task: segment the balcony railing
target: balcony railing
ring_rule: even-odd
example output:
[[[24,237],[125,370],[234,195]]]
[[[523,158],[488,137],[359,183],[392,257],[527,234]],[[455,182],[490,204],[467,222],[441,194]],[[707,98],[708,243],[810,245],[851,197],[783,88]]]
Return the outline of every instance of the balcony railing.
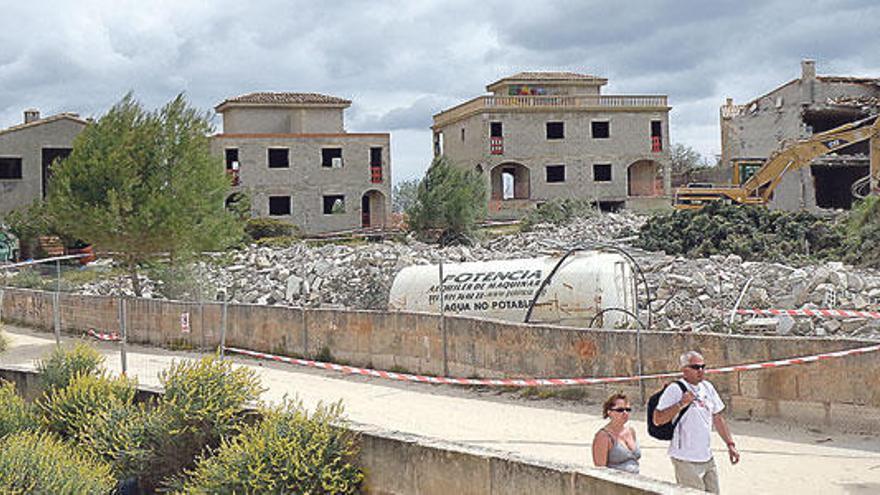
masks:
[[[383,179],[382,166],[380,165],[371,165],[370,169],[371,173],[371,183],[382,183]]]
[[[652,136],[651,139],[651,148],[652,152],[659,153],[657,152],[662,152],[662,141],[660,137],[658,136]]]
[[[435,124],[441,125],[483,110],[549,109],[593,109],[602,110],[625,109],[667,109],[667,97],[662,95],[561,95],[559,96],[480,96],[443,112],[435,116]]]
[[[495,155],[503,155],[504,152],[503,137],[490,137],[490,154]]]

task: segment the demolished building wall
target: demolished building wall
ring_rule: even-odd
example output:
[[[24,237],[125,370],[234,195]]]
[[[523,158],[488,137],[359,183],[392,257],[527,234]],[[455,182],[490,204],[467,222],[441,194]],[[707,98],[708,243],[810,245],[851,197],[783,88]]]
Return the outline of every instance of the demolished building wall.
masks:
[[[803,60],[801,76],[747,103],[738,105],[728,98],[720,111],[722,155],[722,166],[731,171],[733,182],[741,183],[774,152],[795,141],[874,114],[880,109],[880,79],[830,76],[816,76],[815,63],[810,60]],[[768,205],[772,208],[786,210],[816,210],[824,208],[849,208],[852,201],[850,190],[853,182],[868,174],[869,160],[868,143],[859,143],[814,161],[812,166],[785,174]]]

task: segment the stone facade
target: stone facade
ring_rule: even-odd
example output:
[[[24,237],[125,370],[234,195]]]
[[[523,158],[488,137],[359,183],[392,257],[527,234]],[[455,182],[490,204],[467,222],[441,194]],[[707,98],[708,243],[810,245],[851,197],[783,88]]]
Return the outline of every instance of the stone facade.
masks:
[[[520,73],[486,86],[491,95],[478,97],[434,116],[434,154],[444,155],[457,165],[478,170],[484,174],[491,195],[489,203],[490,215],[495,218],[515,218],[538,203],[555,198],[580,198],[611,207],[635,204],[644,199],[665,196],[669,188],[669,134],[667,101],[665,96],[634,96],[602,95],[600,89],[608,80],[583,74],[563,73]]]
[[[795,141],[865,117],[876,112],[880,101],[880,78],[868,78],[817,76],[814,61],[804,60],[801,65],[801,76],[749,102],[739,105],[729,98],[720,110],[722,166],[730,170],[730,181],[741,184],[775,151]],[[832,155],[818,158],[809,166],[785,174],[769,204],[771,208],[787,210],[816,210],[822,208],[850,208],[852,201],[851,186],[856,180],[868,174],[869,166],[868,142],[862,142],[841,150]]]
[[[74,138],[80,133],[87,123],[76,115],[64,113],[40,119],[38,110],[27,110],[23,123],[0,131],[0,218],[11,211],[28,205],[45,196],[48,184],[48,167],[55,158],[62,158],[70,152]]]
[[[223,133],[214,136],[212,146],[214,152],[225,157],[227,170],[234,183],[234,192],[247,192],[250,196],[253,216],[278,218],[296,224],[307,234],[387,226],[390,209],[391,180],[390,135],[386,133],[347,133],[344,128],[343,111],[350,105],[349,101],[325,95],[294,93],[255,93],[224,101],[215,108],[223,117]]]

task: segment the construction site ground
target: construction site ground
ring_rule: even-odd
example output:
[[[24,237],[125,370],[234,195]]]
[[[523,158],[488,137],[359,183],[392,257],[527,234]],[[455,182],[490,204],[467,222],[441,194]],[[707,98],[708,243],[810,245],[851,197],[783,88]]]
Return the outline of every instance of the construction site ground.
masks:
[[[343,401],[349,420],[386,429],[521,454],[528,457],[591,467],[590,451],[593,434],[604,424],[598,405],[546,400],[531,401],[493,393],[453,387],[383,381],[288,365],[234,357],[235,362],[256,370],[267,388],[264,399],[274,401],[296,396],[309,408],[320,402]],[[880,493],[880,444],[876,437],[806,429],[795,425],[729,419],[742,457],[740,464],[731,467],[722,443],[716,434],[712,441],[724,493],[810,493],[858,495]],[[10,341],[9,349],[0,354],[0,365],[35,366],[35,360],[46,355],[56,343],[52,334],[7,325],[4,329]],[[157,374],[174,360],[194,358],[201,354],[130,345],[127,349],[129,373],[145,385],[159,385]],[[673,482],[673,471],[665,451],[665,443],[647,437],[643,411],[637,411],[633,422],[642,446],[642,475]],[[115,372],[120,372],[119,343],[94,343],[107,358],[107,368]]]

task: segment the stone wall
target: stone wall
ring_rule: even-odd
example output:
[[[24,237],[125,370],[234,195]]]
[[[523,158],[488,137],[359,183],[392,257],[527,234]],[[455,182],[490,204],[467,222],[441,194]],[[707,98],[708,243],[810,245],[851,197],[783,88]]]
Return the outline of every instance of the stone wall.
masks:
[[[336,362],[380,369],[402,369],[415,373],[442,375],[444,368],[443,336],[439,315],[419,313],[290,308],[235,304],[227,306],[226,345],[286,355],[330,358]],[[448,372],[454,376],[509,377],[587,377],[636,375],[638,363],[635,331],[582,329],[521,324],[464,317],[445,318]],[[805,424],[834,427],[845,431],[880,432],[880,360],[875,353],[791,367],[712,376],[712,380],[737,417],[783,418]],[[641,344],[645,374],[677,369],[677,356],[687,348],[701,351],[711,367],[810,355],[870,345],[876,342],[853,339],[827,339],[803,337],[761,337],[700,333],[643,332]],[[222,305],[146,300],[126,301],[128,342],[158,345],[185,344],[201,349],[219,345],[223,320]],[[60,304],[62,332],[79,333],[91,328],[112,332],[118,330],[118,299],[61,294]],[[5,289],[0,300],[3,321],[52,330],[52,293],[19,289]],[[189,312],[190,332],[181,333],[180,315]],[[588,392],[602,396],[612,387],[588,387]],[[661,385],[655,381],[645,383],[648,391]]]
[[[494,450],[438,441],[414,435],[403,434],[365,425],[349,424],[349,428],[358,433],[361,447],[358,463],[367,473],[364,483],[364,493],[385,495],[402,494],[499,494],[532,493],[568,495],[588,494],[595,495],[677,494],[685,495],[703,493],[641,476],[615,472],[604,469],[586,469],[573,466],[521,458]],[[14,383],[18,392],[28,399],[37,398],[40,388],[38,376],[33,369],[9,365],[0,367],[0,379]],[[142,399],[162,393],[160,388],[138,386],[138,397]]]

